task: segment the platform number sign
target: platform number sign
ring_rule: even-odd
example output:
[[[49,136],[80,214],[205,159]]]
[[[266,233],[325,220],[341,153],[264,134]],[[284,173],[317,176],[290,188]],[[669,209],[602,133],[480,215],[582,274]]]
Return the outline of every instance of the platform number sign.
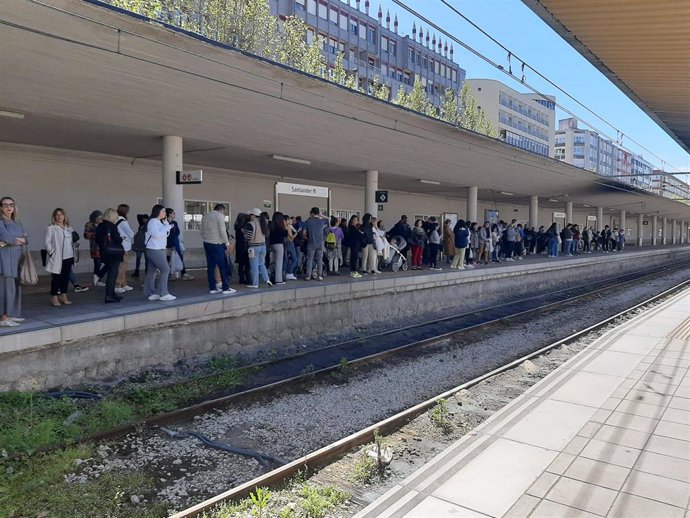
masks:
[[[180,185],[181,184],[187,185],[188,184],[201,184],[202,182],[203,174],[202,170],[193,170],[191,171],[176,171],[176,184]]]
[[[377,203],[387,203],[388,201],[388,191],[386,190],[379,190],[375,191],[375,198]]]

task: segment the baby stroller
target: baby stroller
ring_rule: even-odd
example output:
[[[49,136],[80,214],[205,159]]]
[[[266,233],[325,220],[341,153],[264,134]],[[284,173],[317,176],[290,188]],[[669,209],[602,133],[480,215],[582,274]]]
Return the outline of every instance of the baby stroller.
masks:
[[[392,272],[396,272],[401,269],[404,271],[408,271],[408,263],[405,256],[400,251],[406,247],[406,241],[400,236],[392,236],[388,244],[389,248],[388,258],[384,259],[383,263],[386,267],[390,267]]]

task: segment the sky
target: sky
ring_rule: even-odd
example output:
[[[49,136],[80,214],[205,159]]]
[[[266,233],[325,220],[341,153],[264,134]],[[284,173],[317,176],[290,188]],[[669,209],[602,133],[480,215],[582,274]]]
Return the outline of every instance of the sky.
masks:
[[[449,0],[450,4],[538,71],[621,131],[667,162],[664,168],[667,172],[675,172],[674,167],[682,171],[690,171],[690,155],[686,152],[623,93],[519,0]],[[507,53],[438,0],[403,0],[407,5],[466,44],[507,68]],[[615,141],[617,136],[616,130],[607,125],[528,69],[525,81],[542,93],[556,96],[556,101],[580,118],[595,127]],[[527,88],[454,43],[454,61],[467,71],[467,78],[485,78],[496,79],[521,92],[529,92]],[[377,16],[379,5],[383,7],[384,25],[387,9],[391,14],[391,21],[398,14],[400,34],[411,34],[413,21],[420,27],[419,21],[392,0],[371,0],[370,15]],[[662,167],[661,161],[624,137],[623,145],[632,151],[641,154],[656,167]],[[513,73],[519,76],[520,62],[513,57],[512,62]],[[557,120],[568,117],[565,112],[557,110]],[[689,176],[679,176],[686,181],[690,180]],[[580,128],[589,129],[581,122]],[[423,23],[425,34],[428,27]]]

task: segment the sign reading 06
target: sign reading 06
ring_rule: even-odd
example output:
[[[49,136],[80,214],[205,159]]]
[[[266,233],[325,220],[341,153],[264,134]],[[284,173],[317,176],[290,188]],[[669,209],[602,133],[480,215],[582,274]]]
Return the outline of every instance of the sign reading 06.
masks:
[[[193,170],[191,171],[176,171],[176,184],[201,184],[202,182],[203,173],[202,170]]]

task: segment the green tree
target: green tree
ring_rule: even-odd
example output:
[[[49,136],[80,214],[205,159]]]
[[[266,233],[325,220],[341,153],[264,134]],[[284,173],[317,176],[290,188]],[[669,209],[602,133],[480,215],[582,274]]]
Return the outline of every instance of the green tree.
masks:
[[[437,117],[435,108],[430,101],[426,92],[422,84],[421,78],[416,77],[413,87],[409,93],[404,90],[404,88],[399,88],[395,99],[393,102],[401,106],[420,113],[433,117]]]
[[[499,135],[493,124],[486,116],[479,106],[477,99],[473,94],[470,86],[466,82],[460,92],[460,115],[458,123],[461,127],[495,138]]]
[[[458,98],[455,92],[450,88],[446,88],[442,100],[440,110],[440,119],[457,126],[460,118]]]
[[[379,76],[375,76],[371,85],[371,95],[376,98],[383,100],[388,101],[390,97],[390,87],[386,84],[380,80]]]

